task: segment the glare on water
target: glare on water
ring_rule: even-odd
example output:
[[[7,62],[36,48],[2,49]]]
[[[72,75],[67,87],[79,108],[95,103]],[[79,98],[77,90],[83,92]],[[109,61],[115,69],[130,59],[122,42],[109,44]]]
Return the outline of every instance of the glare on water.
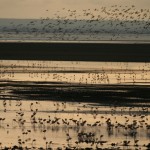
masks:
[[[66,61],[62,62],[56,61],[8,61],[4,60],[0,62],[1,68],[1,73],[0,77],[1,79],[19,81],[49,81],[73,83],[96,84],[119,84],[117,83],[124,84],[149,84],[150,82],[150,64],[148,63],[139,63],[119,62],[121,63],[115,62],[72,62]]]
[[[96,87],[93,85],[111,85],[118,86],[131,85],[146,86],[149,91],[150,75],[150,63],[135,63],[101,62],[72,62],[42,61],[8,61],[4,60],[0,62],[0,100],[0,132],[1,136],[0,143],[0,148],[8,147],[12,147],[15,145],[19,147],[27,147],[32,149],[36,149],[41,147],[44,149],[52,148],[56,149],[59,147],[63,149],[68,148],[86,148],[86,147],[95,149],[98,148],[112,148],[131,149],[136,147],[138,148],[145,149],[149,148],[150,138],[150,126],[149,122],[150,118],[149,111],[149,103],[144,104],[144,102],[132,103],[132,105],[115,105],[107,104],[107,100],[103,99],[98,103],[96,103],[92,100],[87,102],[71,100],[60,98],[56,100],[57,97],[53,97],[49,94],[45,101],[45,96],[40,93],[42,91],[33,92],[33,90],[38,87],[42,90],[46,89],[50,90],[54,88],[58,90],[71,90],[69,87],[74,89],[81,88],[83,84],[86,91],[86,87]],[[117,89],[115,93],[127,93],[129,89]],[[100,89],[101,94],[105,91],[109,92],[114,90],[108,88],[108,89]],[[78,99],[76,94],[72,95]],[[100,102],[105,101],[106,105]],[[27,91],[29,87],[28,93],[23,93]],[[38,92],[39,92],[39,97],[37,98]],[[98,87],[94,89],[99,90]],[[16,93],[21,91],[22,93]]]

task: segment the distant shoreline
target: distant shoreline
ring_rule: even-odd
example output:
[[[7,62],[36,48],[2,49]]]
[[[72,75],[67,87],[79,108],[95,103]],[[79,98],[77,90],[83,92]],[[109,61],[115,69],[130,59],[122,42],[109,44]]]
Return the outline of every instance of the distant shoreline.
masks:
[[[51,41],[49,42],[43,41],[36,42],[38,41],[22,41],[18,42],[10,41],[3,42],[5,41],[0,41],[0,59],[3,60],[44,60],[65,61],[102,61],[123,62],[150,62],[150,42],[148,41],[68,41]]]
[[[64,41],[66,40],[61,41],[57,40],[42,40],[44,41],[40,40],[0,40],[0,43],[43,43],[41,44],[48,43],[59,43],[57,44],[62,43],[82,43],[89,44],[87,43],[98,44],[150,44],[150,40],[89,40],[91,41],[85,40],[78,40],[72,41],[74,40],[70,40]]]

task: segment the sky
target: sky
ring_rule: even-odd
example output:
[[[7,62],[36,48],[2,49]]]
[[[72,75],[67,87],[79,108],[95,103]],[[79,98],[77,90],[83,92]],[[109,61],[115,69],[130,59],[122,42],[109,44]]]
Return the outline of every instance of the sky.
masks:
[[[23,18],[21,19],[28,18],[33,18],[48,17],[52,18],[56,12],[57,11],[61,11],[58,13],[65,13],[65,11],[62,11],[62,8],[74,10],[76,10],[79,12],[84,9],[88,9],[99,8],[103,6],[105,6],[109,8],[112,5],[124,6],[128,6],[135,5],[137,9],[138,8],[150,8],[150,0],[0,0],[0,18]]]

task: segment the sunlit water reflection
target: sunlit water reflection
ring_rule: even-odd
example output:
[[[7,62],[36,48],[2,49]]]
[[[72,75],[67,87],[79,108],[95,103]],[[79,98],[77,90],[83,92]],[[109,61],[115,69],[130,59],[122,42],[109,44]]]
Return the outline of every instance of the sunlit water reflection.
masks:
[[[62,62],[56,61],[11,61],[1,60],[0,63],[1,72],[0,73],[0,78],[3,80],[25,81],[49,81],[73,83],[84,84],[82,83],[89,84],[149,84],[150,82],[150,63],[140,63],[118,62],[77,62],[71,61],[73,62],[67,61]]]
[[[27,147],[32,149],[36,149],[41,147],[44,149],[61,147],[62,149],[69,148],[84,148],[88,147],[93,149],[100,148],[111,148],[131,149],[135,148],[148,149],[150,141],[150,126],[149,122],[150,118],[149,107],[149,102],[145,103],[143,100],[149,101],[149,96],[142,95],[142,97],[138,97],[138,95],[133,92],[135,95],[135,101],[126,107],[120,100],[120,107],[115,103],[116,99],[112,96],[112,104],[110,103],[111,99],[107,105],[103,105],[108,102],[105,95],[103,97],[99,97],[97,92],[97,98],[99,102],[95,102],[96,96],[92,100],[92,95],[85,95],[83,103],[80,99],[78,102],[75,98],[82,98],[75,94],[66,100],[64,95],[58,99],[52,92],[46,96],[41,92],[56,90],[65,91],[67,95],[70,87],[73,91],[85,91],[92,87],[94,92],[98,91],[107,95],[107,93],[111,92],[119,95],[120,93],[130,95],[134,88],[142,88],[148,92],[149,91],[150,75],[150,63],[126,63],[104,62],[68,62],[46,61],[4,61],[0,61],[0,100],[0,134],[2,135],[0,139],[0,146],[2,150],[5,146],[12,147],[15,145],[22,147]],[[101,87],[107,84],[107,90]],[[126,89],[121,88],[127,85]],[[112,90],[112,86],[117,88]],[[123,99],[122,94],[119,99]],[[142,101],[137,102],[138,98]],[[130,97],[123,96],[127,99]],[[91,96],[89,101],[88,96]],[[36,92],[37,88],[39,91]]]

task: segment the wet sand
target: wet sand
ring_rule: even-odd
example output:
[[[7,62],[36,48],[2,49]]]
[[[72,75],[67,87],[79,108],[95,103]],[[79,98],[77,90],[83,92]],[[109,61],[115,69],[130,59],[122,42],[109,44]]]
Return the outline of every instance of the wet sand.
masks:
[[[25,82],[19,81],[1,81],[0,84],[2,93],[6,93],[3,95],[1,94],[0,100],[14,100],[18,99],[31,100],[41,100],[46,101],[50,98],[54,101],[84,102],[88,102],[97,103],[97,105],[109,106],[110,104],[114,106],[145,106],[149,107],[150,106],[149,102],[150,102],[149,98],[150,96],[150,86],[148,85],[97,85],[72,84],[60,82],[35,82],[23,81]]]

